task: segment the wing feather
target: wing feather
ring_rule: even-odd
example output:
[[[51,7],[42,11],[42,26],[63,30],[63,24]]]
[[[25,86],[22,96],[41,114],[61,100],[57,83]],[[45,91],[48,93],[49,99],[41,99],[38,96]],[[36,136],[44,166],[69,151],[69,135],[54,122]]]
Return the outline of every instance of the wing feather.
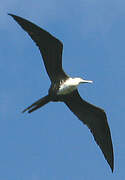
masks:
[[[69,108],[83,123],[87,125],[93,135],[95,140],[101,149],[103,153],[105,158],[113,171],[114,166],[114,162],[113,147],[112,142],[111,135],[105,112],[101,109],[83,100],[80,96],[77,90],[75,91],[74,91],[69,95],[67,97],[66,96],[64,101],[65,103]]]
[[[55,79],[60,78],[66,78],[68,77],[64,71],[63,72],[62,63],[62,54],[63,46],[62,42],[54,37],[49,33],[43,29],[29,21],[18,16],[12,14],[8,14],[13,17],[20,26],[29,34],[32,39],[36,44],[39,48],[45,64],[46,70],[51,80],[51,81],[55,81]]]

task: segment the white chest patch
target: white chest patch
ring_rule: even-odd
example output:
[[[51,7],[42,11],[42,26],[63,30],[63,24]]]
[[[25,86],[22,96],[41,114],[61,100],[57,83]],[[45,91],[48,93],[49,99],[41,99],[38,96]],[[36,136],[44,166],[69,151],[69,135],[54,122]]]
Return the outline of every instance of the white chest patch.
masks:
[[[74,79],[70,78],[66,80],[60,87],[58,92],[57,93],[58,95],[62,95],[60,94],[64,95],[70,93],[74,90],[77,89],[77,85],[74,81]]]

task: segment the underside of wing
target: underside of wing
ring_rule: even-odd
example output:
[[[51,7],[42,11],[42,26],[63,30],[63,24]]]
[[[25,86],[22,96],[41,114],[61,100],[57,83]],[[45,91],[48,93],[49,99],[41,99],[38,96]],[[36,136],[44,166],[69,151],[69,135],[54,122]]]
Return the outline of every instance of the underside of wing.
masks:
[[[20,26],[29,34],[32,39],[36,44],[39,48],[43,58],[46,69],[47,72],[52,82],[56,78],[63,78],[67,77],[67,76],[63,70],[62,67],[62,54],[63,46],[62,42],[57,39],[54,37],[49,33],[38,26],[30,22],[29,21],[18,16],[12,15],[14,14],[8,14],[13,17]]]
[[[77,90],[66,96],[64,100],[65,103],[74,114],[85,124],[86,124],[92,133],[94,137],[95,140],[101,149],[106,159],[112,170],[113,172],[114,164],[113,148],[112,141],[110,131],[107,120],[105,112],[101,109],[95,106],[90,104],[82,99],[79,94]]]

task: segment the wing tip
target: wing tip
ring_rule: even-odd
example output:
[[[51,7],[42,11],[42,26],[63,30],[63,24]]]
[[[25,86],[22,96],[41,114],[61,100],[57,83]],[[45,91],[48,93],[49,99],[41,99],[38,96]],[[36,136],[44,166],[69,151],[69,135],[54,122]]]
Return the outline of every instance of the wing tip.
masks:
[[[112,172],[113,173],[114,170],[114,152],[113,152],[113,145],[112,145],[112,141],[109,146],[107,146],[107,148],[105,150],[101,148],[102,152],[109,166],[110,166]],[[107,150],[106,150],[107,149]]]
[[[114,170],[114,166],[111,167],[112,172],[112,174]]]
[[[10,13],[7,13],[8,15],[13,17],[14,18],[16,16]]]
[[[25,113],[27,110],[28,109],[23,109],[25,110],[21,111],[21,113]]]
[[[108,163],[111,169],[111,170],[113,174],[114,168],[114,155],[112,153],[112,158],[111,158],[109,162],[108,160]]]
[[[22,111],[20,112],[24,114],[27,110],[27,113],[31,113],[32,112],[32,108],[31,110],[25,109]]]
[[[114,171],[114,164],[109,164],[109,165],[113,174]]]
[[[22,18],[13,14],[9,13],[7,14],[17,21],[21,20]]]

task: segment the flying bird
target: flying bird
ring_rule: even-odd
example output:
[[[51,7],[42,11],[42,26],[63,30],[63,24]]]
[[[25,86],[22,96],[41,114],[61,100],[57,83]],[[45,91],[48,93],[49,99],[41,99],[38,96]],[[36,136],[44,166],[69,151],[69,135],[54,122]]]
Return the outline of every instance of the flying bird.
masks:
[[[62,42],[43,29],[27,20],[20,17],[12,14],[7,14],[11,16],[12,16],[17,23],[26,31],[39,48],[48,75],[51,81],[51,85],[48,91],[47,95],[41,98],[30,106],[23,110],[23,112],[28,111],[28,113],[30,113],[50,102],[58,102],[56,101],[64,102],[73,113],[86,125],[87,125],[93,135],[96,142],[99,146],[113,173],[114,165],[114,161],[113,148],[110,130],[109,127],[107,120],[106,114],[103,109],[102,109],[91,104],[82,99],[80,95],[79,94],[77,87],[80,83],[92,83],[92,81],[83,79],[78,77],[74,78],[68,76],[64,71],[62,67],[62,56],[63,46]]]

